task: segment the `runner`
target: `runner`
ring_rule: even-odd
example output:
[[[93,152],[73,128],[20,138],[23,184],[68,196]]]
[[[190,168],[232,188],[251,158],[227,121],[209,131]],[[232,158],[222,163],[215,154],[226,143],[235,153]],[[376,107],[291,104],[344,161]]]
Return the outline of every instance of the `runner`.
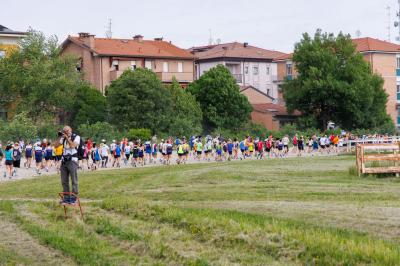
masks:
[[[59,146],[55,148],[55,161],[57,172],[58,175],[60,170],[61,164],[61,162],[63,150],[63,146],[62,144],[60,145]]]
[[[131,146],[129,143],[125,145],[124,150],[124,154],[125,156],[124,161],[125,167],[129,161],[131,153]]]
[[[100,149],[101,161],[101,167],[103,168],[107,168],[107,166],[110,154],[110,149],[106,143],[106,141],[104,140],[102,140],[101,151]]]
[[[50,142],[49,141],[46,145],[45,152],[44,150],[45,158],[45,171],[48,172],[49,172],[49,168],[51,167],[52,163],[53,151],[53,147],[52,147]]]
[[[26,163],[25,161],[24,166],[26,169],[30,169],[31,168],[31,164],[33,155],[33,147],[31,142],[30,142],[26,145],[25,149],[25,153]],[[1,158],[0,160],[1,162]]]
[[[132,165],[133,167],[137,167],[139,155],[139,148],[138,143],[139,142],[135,141],[132,148]]]
[[[12,143],[8,143],[8,144],[5,149],[4,153],[5,157],[5,162],[6,170],[4,173],[4,178],[6,178],[8,173],[9,179],[13,178],[12,177],[13,173],[13,150]]]
[[[43,167],[43,151],[40,142],[36,142],[34,146],[35,159],[36,165],[36,173],[39,175],[42,173],[40,172]]]

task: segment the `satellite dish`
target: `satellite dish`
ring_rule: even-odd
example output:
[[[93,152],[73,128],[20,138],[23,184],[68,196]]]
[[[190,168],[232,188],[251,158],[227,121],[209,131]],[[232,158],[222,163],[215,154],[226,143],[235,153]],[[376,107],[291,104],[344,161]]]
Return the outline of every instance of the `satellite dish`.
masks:
[[[397,27],[399,26],[399,22],[395,21],[397,22],[394,22],[394,26]]]

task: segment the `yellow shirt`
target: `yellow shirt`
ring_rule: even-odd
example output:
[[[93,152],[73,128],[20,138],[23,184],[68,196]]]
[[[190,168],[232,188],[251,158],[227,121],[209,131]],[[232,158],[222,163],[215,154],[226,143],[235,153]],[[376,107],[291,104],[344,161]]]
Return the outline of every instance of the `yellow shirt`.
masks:
[[[55,150],[55,155],[57,156],[61,156],[63,152],[63,145],[58,146]]]

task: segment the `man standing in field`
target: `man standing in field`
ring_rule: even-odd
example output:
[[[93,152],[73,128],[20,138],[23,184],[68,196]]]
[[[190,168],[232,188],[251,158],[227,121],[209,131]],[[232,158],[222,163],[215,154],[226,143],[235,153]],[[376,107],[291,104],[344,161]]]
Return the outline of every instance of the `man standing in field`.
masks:
[[[68,126],[63,127],[63,131],[58,133],[59,136],[55,144],[56,149],[59,145],[63,145],[63,150],[60,169],[61,175],[61,181],[63,188],[63,192],[66,193],[72,192],[70,190],[69,176],[71,178],[72,186],[72,191],[74,195],[64,195],[62,203],[75,204],[76,199],[75,195],[78,195],[78,177],[77,173],[78,167],[78,150],[80,143],[80,136],[72,132],[72,128]]]

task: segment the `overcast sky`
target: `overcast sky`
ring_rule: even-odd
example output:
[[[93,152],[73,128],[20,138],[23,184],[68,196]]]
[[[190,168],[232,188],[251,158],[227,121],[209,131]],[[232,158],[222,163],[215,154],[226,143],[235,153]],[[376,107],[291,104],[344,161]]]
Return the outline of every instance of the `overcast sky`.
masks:
[[[386,7],[391,6],[391,36],[392,42],[398,34],[393,26],[398,5],[396,0],[256,0],[140,0],[70,0],[66,1],[50,0],[33,1],[29,0],[14,0],[0,6],[0,24],[15,30],[25,30],[29,27],[42,31],[47,35],[56,34],[61,42],[68,34],[75,35],[79,32],[89,32],[94,34],[98,37],[104,37],[107,29],[108,19],[112,19],[112,30],[114,38],[129,38],[135,34],[143,34],[146,40],[161,36],[182,48],[188,48],[194,45],[207,45],[210,37],[210,29],[214,40],[220,39],[224,42],[236,41],[249,43],[263,48],[288,52],[292,52],[294,43],[300,39],[303,32],[314,33],[317,28],[330,32],[338,33],[340,31],[356,36],[357,30],[361,31],[361,36],[378,38],[384,40],[388,39],[388,19]]]

